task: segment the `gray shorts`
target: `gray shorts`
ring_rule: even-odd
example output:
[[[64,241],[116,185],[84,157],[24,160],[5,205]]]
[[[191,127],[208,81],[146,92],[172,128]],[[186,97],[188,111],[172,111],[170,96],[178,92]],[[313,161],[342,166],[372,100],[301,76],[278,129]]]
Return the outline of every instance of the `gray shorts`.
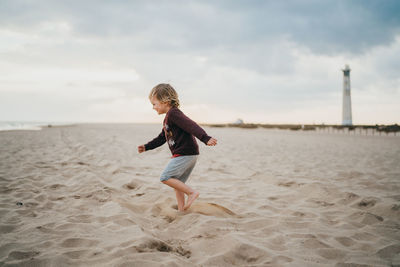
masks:
[[[194,167],[196,163],[198,156],[199,155],[190,155],[188,156],[181,156],[173,158],[170,161],[166,167],[161,175],[160,180],[161,181],[165,181],[171,178],[174,178],[179,180],[183,182],[184,183],[186,182]]]

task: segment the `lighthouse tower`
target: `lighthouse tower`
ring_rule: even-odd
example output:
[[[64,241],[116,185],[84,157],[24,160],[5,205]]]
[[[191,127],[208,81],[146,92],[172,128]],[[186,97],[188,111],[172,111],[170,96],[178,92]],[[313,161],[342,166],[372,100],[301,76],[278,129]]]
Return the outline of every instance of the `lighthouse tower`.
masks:
[[[342,125],[346,125],[347,126],[352,125],[352,116],[351,101],[350,80],[350,69],[348,65],[345,65],[345,69],[341,70],[343,71],[343,96],[342,117]]]

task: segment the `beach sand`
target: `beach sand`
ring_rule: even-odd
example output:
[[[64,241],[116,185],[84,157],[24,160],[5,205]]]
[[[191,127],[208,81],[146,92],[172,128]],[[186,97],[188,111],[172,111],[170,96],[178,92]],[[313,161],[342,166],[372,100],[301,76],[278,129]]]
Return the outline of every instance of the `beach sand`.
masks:
[[[383,266],[400,265],[400,137],[386,136],[369,136],[259,129],[205,128],[208,133],[219,140],[218,147],[207,147],[199,141],[201,156],[187,184],[202,193],[188,212],[177,212],[174,191],[158,181],[159,177],[171,154],[166,146],[141,154],[137,154],[137,146],[157,137],[162,125],[108,124],[91,124],[65,127],[44,128],[40,131],[20,131],[0,132],[0,266]]]

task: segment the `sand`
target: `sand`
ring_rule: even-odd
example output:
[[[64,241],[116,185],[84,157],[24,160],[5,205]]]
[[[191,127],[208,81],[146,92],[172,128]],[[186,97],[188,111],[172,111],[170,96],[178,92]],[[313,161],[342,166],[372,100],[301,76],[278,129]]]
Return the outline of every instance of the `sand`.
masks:
[[[137,146],[156,136],[161,129],[160,125],[97,124],[46,128],[40,131],[20,131],[0,132],[0,266],[383,266],[400,265],[400,137],[380,136],[356,136],[341,134],[258,129],[204,128],[220,141],[217,147],[200,146],[201,155],[188,184],[202,193],[188,212],[177,212],[174,191],[159,182],[159,176],[171,156],[167,146],[141,154],[137,154]]]

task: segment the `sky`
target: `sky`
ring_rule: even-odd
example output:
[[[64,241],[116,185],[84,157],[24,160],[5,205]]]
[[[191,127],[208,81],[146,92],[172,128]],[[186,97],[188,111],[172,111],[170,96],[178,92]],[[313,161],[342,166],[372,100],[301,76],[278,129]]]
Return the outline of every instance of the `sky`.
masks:
[[[0,0],[0,121],[15,121],[145,123],[161,122],[163,118],[154,111],[148,99],[149,91],[158,83],[170,83],[178,92],[183,113],[200,123],[230,123],[240,118],[249,123],[342,124],[343,69],[346,63],[351,67],[351,89],[353,124],[400,124],[400,15],[400,1],[394,0],[290,0],[286,1],[252,0],[167,1],[45,0]]]

